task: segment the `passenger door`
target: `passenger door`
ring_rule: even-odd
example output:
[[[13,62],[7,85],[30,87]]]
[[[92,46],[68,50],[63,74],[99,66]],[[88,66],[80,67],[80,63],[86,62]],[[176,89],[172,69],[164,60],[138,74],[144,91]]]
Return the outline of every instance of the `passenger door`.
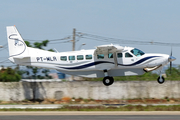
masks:
[[[125,65],[134,63],[134,57],[131,53],[127,52],[125,54],[124,52],[123,64],[125,64]]]
[[[117,53],[117,60],[119,65],[127,65],[131,64],[135,62],[135,56],[128,52],[124,52],[126,53]]]

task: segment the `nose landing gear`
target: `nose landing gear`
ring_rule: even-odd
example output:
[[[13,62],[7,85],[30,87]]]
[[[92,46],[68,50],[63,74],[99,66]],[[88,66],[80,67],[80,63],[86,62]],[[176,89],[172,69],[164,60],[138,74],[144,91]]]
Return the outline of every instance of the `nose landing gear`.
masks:
[[[160,70],[159,69],[160,74],[159,72],[160,75],[157,80],[159,84],[163,84],[165,82],[165,78],[163,77],[161,73],[162,73],[162,66]]]

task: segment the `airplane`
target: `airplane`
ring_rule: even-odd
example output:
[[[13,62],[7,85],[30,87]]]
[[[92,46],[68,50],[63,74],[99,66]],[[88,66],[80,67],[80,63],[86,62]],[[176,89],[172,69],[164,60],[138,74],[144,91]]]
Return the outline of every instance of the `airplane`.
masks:
[[[27,46],[15,26],[7,26],[7,35],[9,51],[9,60],[14,63],[25,66],[31,66],[43,68],[54,69],[63,73],[78,76],[92,78],[98,78],[102,77],[103,84],[106,86],[112,85],[114,82],[114,76],[124,76],[141,75],[145,73],[145,72],[149,72],[158,69],[160,70],[160,75],[157,80],[161,85],[165,80],[161,73],[163,66],[177,59],[171,55],[163,54],[155,54],[145,53],[137,48],[129,47],[125,47],[111,44],[107,45],[101,45],[96,47],[96,49],[86,50],[73,51],[63,52],[52,52],[35,48],[27,47]]]

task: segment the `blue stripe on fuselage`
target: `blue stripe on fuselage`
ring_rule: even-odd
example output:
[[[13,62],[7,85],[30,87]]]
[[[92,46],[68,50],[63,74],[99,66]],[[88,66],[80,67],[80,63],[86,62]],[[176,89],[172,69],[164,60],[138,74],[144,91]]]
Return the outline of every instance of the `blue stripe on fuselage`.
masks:
[[[113,62],[103,61],[98,61],[90,63],[84,65],[73,67],[61,67],[59,68],[68,69],[81,69],[89,67],[103,63],[108,63],[115,64]]]
[[[161,57],[159,56],[149,56],[151,57],[146,57],[134,63],[130,64],[125,64],[127,65],[123,64],[119,64],[117,65],[126,66],[132,66],[140,64],[147,60],[152,59],[150,58]]]
[[[114,62],[104,61],[98,61],[90,63],[87,64],[74,67],[60,67],[58,68],[68,69],[72,69],[70,70],[75,69],[81,69],[90,67],[96,65],[104,63],[107,63],[114,64]],[[134,63],[130,64],[119,64],[117,65],[124,66],[134,66],[142,63],[145,62],[145,61],[155,57],[161,57],[159,56],[149,56],[151,57],[147,57],[140,60]]]

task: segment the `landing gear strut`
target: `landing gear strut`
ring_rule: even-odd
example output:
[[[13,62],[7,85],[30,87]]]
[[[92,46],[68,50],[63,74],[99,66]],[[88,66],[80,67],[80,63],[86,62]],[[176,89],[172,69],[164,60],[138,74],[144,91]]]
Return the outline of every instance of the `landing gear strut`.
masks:
[[[164,78],[161,73],[162,71],[162,67],[160,70],[160,74],[159,72],[160,75],[157,80],[159,84],[163,84],[165,82],[165,78]]]

